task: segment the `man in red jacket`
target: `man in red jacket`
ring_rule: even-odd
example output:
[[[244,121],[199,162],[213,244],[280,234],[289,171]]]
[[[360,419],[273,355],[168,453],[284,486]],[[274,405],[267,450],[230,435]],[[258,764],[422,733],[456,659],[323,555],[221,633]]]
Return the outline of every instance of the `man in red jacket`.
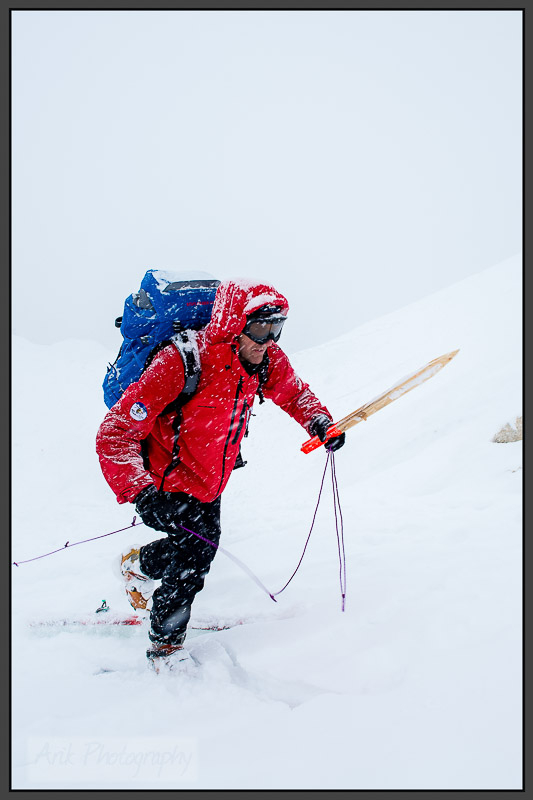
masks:
[[[202,367],[197,390],[182,407],[174,402],[185,387],[184,357],[172,343],[162,349],[137,381],[131,385],[104,418],[97,435],[97,451],[104,476],[121,503],[133,502],[144,523],[167,536],[139,548],[132,548],[122,556],[122,570],[131,604],[136,608],[149,608],[151,603],[148,659],[154,664],[182,649],[194,597],[202,588],[217,548],[194,535],[193,531],[217,546],[220,535],[220,497],[237,462],[255,396],[271,399],[305,428],[307,433],[324,441],[333,417],[295,372],[278,343],[288,311],[287,299],[269,285],[241,280],[226,280],[218,288],[209,325],[193,336],[191,346]],[[344,434],[327,441],[328,449],[335,450],[344,445]],[[152,594],[155,580],[162,581]]]

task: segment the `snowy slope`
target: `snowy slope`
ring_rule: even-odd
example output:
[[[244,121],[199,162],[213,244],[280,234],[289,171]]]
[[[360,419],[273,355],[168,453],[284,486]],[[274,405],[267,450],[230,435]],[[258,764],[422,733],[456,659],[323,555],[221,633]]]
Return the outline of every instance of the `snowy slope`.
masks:
[[[322,322],[324,345],[291,356],[295,368],[339,419],[436,356],[460,347],[460,354],[434,378],[347,433],[347,445],[335,456],[345,525],[348,578],[346,612],[341,612],[331,490],[327,487],[303,566],[275,605],[225,556],[219,553],[193,609],[193,619],[244,620],[246,625],[192,637],[188,646],[200,665],[186,674],[156,676],[146,669],[144,630],[31,628],[31,621],[91,614],[104,598],[117,613],[130,610],[112,566],[123,547],[155,538],[144,525],[13,568],[13,788],[516,789],[521,787],[521,551],[522,443],[495,444],[490,439],[503,425],[521,415],[521,264],[518,256],[422,300],[329,341],[326,309]],[[16,337],[13,350],[13,559],[20,561],[131,524],[134,507],[118,505],[100,474],[93,437],[105,412],[100,387],[106,362],[116,356],[91,342],[70,340],[42,348]],[[306,456],[298,451],[307,434],[272,404],[257,406],[243,450],[248,466],[235,472],[222,500],[223,545],[247,564],[273,592],[282,587],[298,560],[310,525],[325,458],[323,450]]]

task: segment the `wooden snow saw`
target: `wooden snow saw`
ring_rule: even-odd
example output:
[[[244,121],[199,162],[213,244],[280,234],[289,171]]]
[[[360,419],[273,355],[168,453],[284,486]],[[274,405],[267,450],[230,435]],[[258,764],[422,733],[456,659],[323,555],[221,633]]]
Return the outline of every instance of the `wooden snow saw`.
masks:
[[[433,376],[452,360],[459,351],[458,349],[436,358],[415,372],[401,380],[388,390],[335,423],[328,429],[325,441],[339,435],[363,420],[367,421],[367,418],[392,402],[421,384]],[[301,448],[302,452],[309,453],[324,444],[317,435],[303,443]]]

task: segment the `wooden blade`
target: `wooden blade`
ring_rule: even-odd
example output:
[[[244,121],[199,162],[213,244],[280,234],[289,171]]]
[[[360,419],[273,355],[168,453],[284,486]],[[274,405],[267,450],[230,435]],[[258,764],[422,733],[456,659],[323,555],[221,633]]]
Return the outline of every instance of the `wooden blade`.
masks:
[[[383,393],[336,423],[336,427],[344,432],[362,420],[366,420],[371,415],[418,386],[433,376],[452,360],[460,350],[455,350],[433,360],[417,371],[405,378]]]
[[[431,361],[423,367],[410,375],[402,379],[392,387],[380,395],[346,416],[333,425],[328,432],[327,438],[331,438],[359,423],[400,397],[423,383],[434,375],[454,358],[460,350],[454,350]],[[310,452],[323,444],[318,437],[314,437],[303,444],[301,450],[306,453]]]

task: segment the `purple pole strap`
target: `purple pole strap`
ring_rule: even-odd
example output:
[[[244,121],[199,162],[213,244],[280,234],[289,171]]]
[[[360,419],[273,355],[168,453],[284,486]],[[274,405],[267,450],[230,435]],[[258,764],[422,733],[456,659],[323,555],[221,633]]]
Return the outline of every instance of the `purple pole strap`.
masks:
[[[339,578],[342,603],[342,611],[345,611],[346,586],[346,561],[344,541],[343,520],[336,474],[336,470],[334,458],[332,458],[331,469],[334,506],[337,539],[339,559]]]
[[[68,547],[71,547],[99,539],[127,530],[134,526],[144,524],[141,522],[136,523],[136,516],[134,516],[131,525],[121,529],[101,535],[77,542],[71,543],[67,541],[64,546],[45,554],[22,561],[17,562],[15,561],[11,563],[16,566],[43,558],[63,550]]]
[[[282,588],[274,594],[273,598],[285,590],[296,574],[303,560],[314,526],[318,509],[320,502],[327,468],[330,461],[330,455],[333,459],[331,451],[327,451],[327,458],[322,477],[318,498],[313,516],[310,530],[306,540],[302,554],[296,567],[290,578]]]
[[[312,520],[311,527],[306,540],[302,554],[296,567],[291,576],[281,589],[274,593],[270,592],[255,574],[239,559],[221,546],[178,523],[179,527],[188,532],[222,552],[234,562],[276,603],[276,596],[285,590],[296,574],[303,560],[314,526],[322,494],[327,467],[331,466],[334,508],[340,569],[340,585],[342,602],[341,611],[345,611],[346,583],[346,566],[342,514],[335,468],[334,451],[327,451],[327,457],[321,481],[319,493]]]

